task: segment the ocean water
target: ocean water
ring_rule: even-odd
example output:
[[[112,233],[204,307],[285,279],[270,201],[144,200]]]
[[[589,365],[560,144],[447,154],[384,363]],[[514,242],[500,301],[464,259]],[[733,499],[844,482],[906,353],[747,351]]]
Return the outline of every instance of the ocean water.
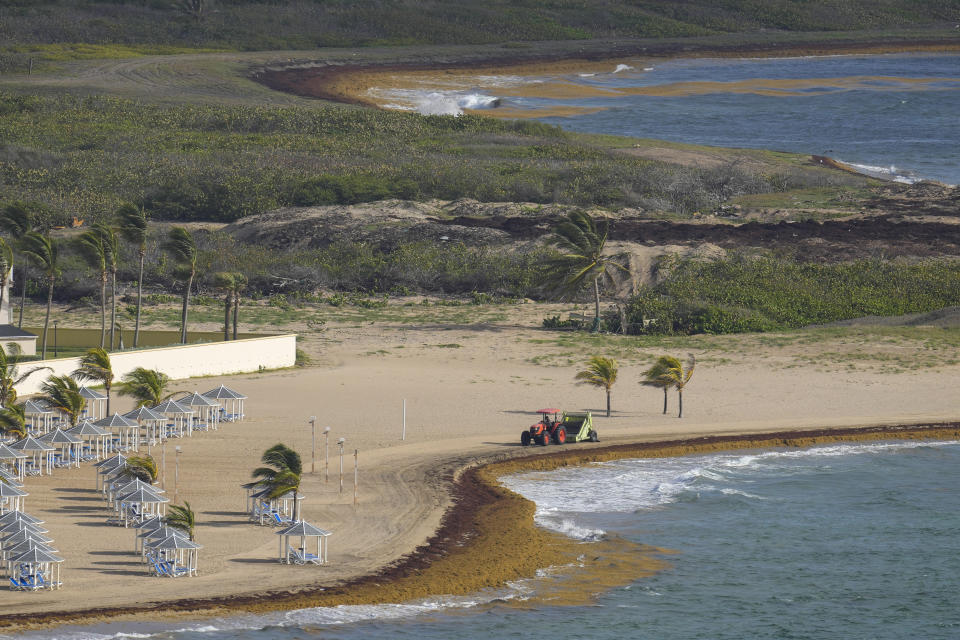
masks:
[[[123,637],[193,640],[244,638],[253,640],[407,638],[422,640],[455,638],[634,639],[714,639],[777,638],[952,639],[960,637],[957,579],[960,566],[960,442],[836,444],[805,449],[735,452],[657,460],[626,460],[571,469],[511,476],[503,482],[536,502],[538,523],[570,536],[572,546],[600,537],[619,538],[674,550],[666,558],[670,566],[656,574],[599,594],[589,606],[558,606],[537,597],[537,589],[549,584],[548,578],[508,586],[495,592],[381,606],[311,609],[175,625],[120,625],[59,629],[25,637],[96,640]]]
[[[433,113],[459,113],[466,109],[480,109],[545,121],[573,131],[614,134],[716,146],[758,148],[831,156],[868,173],[905,182],[928,178],[958,185],[960,177],[960,54],[898,54],[759,59],[698,59],[610,64],[610,69],[558,76],[469,76],[425,80],[423,87],[407,86],[402,89],[375,87],[369,95],[382,105]]]

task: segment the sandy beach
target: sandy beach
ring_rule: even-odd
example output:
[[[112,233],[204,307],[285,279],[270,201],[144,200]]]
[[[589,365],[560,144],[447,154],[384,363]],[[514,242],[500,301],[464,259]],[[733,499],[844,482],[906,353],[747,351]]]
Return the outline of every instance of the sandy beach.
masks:
[[[305,336],[304,346],[315,358],[314,366],[301,369],[175,382],[176,389],[204,391],[223,383],[248,394],[246,421],[167,443],[165,483],[169,498],[174,495],[174,446],[181,445],[177,501],[188,500],[198,514],[197,541],[203,545],[198,578],[170,580],[151,577],[133,552],[134,530],[106,525],[108,511],[95,488],[95,475],[90,465],[28,480],[26,510],[44,520],[63,558],[63,590],[37,593],[3,591],[5,615],[147,606],[172,600],[220,597],[333,585],[378,571],[426,543],[451,505],[450,486],[456,471],[474,463],[554,452],[559,447],[520,448],[519,435],[542,405],[593,411],[603,445],[669,440],[698,436],[957,421],[955,389],[960,379],[960,365],[908,370],[803,363],[803,354],[836,349],[836,345],[813,342],[785,347],[731,342],[726,351],[698,352],[699,367],[685,395],[684,418],[676,419],[674,396],[667,416],[662,414],[662,392],[637,385],[645,358],[624,362],[613,395],[613,416],[603,417],[603,391],[573,384],[578,358],[542,344],[559,335],[536,328],[547,309],[534,305],[518,305],[498,321],[479,324],[339,323]],[[328,567],[279,566],[275,530],[247,521],[241,484],[248,481],[263,449],[281,441],[301,452],[306,472],[303,483],[305,519],[333,531]],[[343,494],[339,492],[339,458],[335,441],[345,437]],[[310,415],[318,416],[316,463],[311,460]],[[353,453],[359,451],[358,505],[354,507]],[[330,425],[329,482],[321,428]],[[401,442],[401,405],[407,403],[406,439]],[[846,339],[852,354],[871,348]],[[566,445],[565,449],[587,451],[593,444]],[[125,410],[130,401],[120,398],[118,407]]]

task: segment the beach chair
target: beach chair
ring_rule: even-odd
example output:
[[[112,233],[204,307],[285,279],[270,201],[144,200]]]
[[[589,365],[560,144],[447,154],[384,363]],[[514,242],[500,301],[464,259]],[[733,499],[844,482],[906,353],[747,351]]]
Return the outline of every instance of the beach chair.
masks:
[[[11,584],[11,590],[23,590],[27,588],[26,584],[23,580],[19,580],[13,577],[10,577],[9,580]]]
[[[271,515],[273,520],[272,524],[281,525],[292,524],[292,518],[282,516],[279,512],[275,511],[271,511]]]
[[[323,564],[322,559],[318,556],[312,553],[304,552],[303,556],[306,562],[309,562],[318,565]]]
[[[168,563],[168,574],[171,577],[179,577],[185,575],[189,573],[189,569],[186,567],[182,567],[178,566],[174,563]]]
[[[291,563],[299,565],[304,565],[307,561],[304,555],[300,551],[296,549],[291,546],[288,546],[287,557],[287,564]]]

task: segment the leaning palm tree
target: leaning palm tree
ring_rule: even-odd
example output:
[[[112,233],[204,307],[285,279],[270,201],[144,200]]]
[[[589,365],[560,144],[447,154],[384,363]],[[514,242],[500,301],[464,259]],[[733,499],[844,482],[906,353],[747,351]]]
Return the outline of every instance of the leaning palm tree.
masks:
[[[256,468],[253,472],[253,477],[257,479],[259,485],[270,490],[266,497],[271,500],[291,492],[294,496],[294,521],[299,521],[299,506],[297,497],[301,481],[302,471],[302,466],[300,454],[281,443],[266,450],[261,457],[261,462],[268,466]]]
[[[695,366],[695,359],[693,355],[690,355],[690,359],[688,364],[685,369],[680,361],[675,359],[675,366],[671,366],[667,371],[665,375],[670,380],[671,384],[678,392],[678,401],[679,405],[678,418],[682,418],[682,394],[685,387],[690,380],[694,372]]]
[[[587,384],[605,389],[606,395],[606,416],[610,418],[611,410],[611,390],[617,379],[618,371],[618,364],[615,359],[599,356],[593,356],[588,360],[586,369],[581,371],[576,374],[575,379],[579,381],[578,384]]]
[[[595,304],[595,317],[590,331],[597,332],[600,326],[600,300],[601,284],[614,284],[617,276],[628,273],[628,269],[619,262],[620,257],[606,255],[605,248],[608,232],[608,225],[605,220],[597,221],[583,211],[574,211],[562,222],[554,228],[552,242],[559,247],[563,254],[551,262],[550,269],[553,274],[553,285],[565,295],[574,295],[588,284],[592,284]]]
[[[128,477],[140,479],[143,482],[150,484],[154,483],[159,475],[157,464],[153,457],[149,455],[143,456],[131,456],[126,459],[123,474]]]
[[[99,224],[95,226],[102,237],[107,260],[107,266],[111,279],[111,299],[110,342],[110,351],[115,348],[116,327],[117,273],[119,266],[120,252],[119,237],[115,229],[107,225]]]
[[[0,349],[0,406],[8,406],[16,401],[17,395],[15,387],[24,381],[33,374],[43,370],[50,370],[50,367],[34,367],[21,374],[18,366],[24,361],[20,346],[16,343],[11,342]]]
[[[60,275],[59,258],[59,250],[57,242],[47,235],[32,232],[25,235],[23,242],[23,254],[35,264],[41,271],[48,284],[47,305],[44,327],[42,335],[42,359],[46,359],[47,337],[53,296],[54,286]]]
[[[81,381],[88,380],[102,383],[105,389],[107,398],[106,413],[110,416],[111,393],[114,377],[109,353],[101,347],[95,347],[87,351],[80,359],[80,366],[71,374]]]
[[[43,397],[52,408],[67,416],[72,426],[76,426],[86,404],[86,400],[80,395],[80,387],[72,377],[66,375],[62,376],[52,376],[45,382],[41,386]]]
[[[8,436],[12,436],[19,439],[25,437],[27,433],[26,427],[25,404],[21,403],[0,408],[0,432]]]
[[[672,379],[667,375],[670,369],[681,366],[680,361],[671,356],[662,356],[643,374],[644,378],[640,382],[641,385],[662,389],[664,397],[663,410],[663,414],[666,414],[668,406],[668,390],[674,386]]]
[[[107,252],[103,236],[95,227],[82,233],[77,239],[77,248],[82,259],[99,277],[100,289],[101,325],[100,348],[105,348],[106,330],[106,292],[109,270]]]
[[[142,289],[145,261],[148,224],[145,210],[130,204],[125,204],[117,210],[117,220],[121,236],[128,242],[136,247],[139,261],[139,266],[137,284],[137,296],[136,319],[133,346],[138,347],[142,302]]]
[[[170,527],[181,530],[187,533],[192,542],[195,538],[195,534],[196,518],[189,502],[185,501],[183,506],[175,505],[171,505],[165,518],[165,523]]]
[[[13,251],[10,245],[0,237],[0,309],[2,309],[5,293],[11,277],[13,265]],[[11,300],[7,300],[8,305],[10,305]]]
[[[137,367],[122,377],[119,393],[132,398],[137,402],[137,407],[148,406],[154,406],[161,403],[172,395],[165,392],[170,380],[167,375],[159,371]]]
[[[21,250],[22,256],[22,241],[27,234],[34,230],[33,215],[29,206],[21,202],[14,202],[0,210],[0,228],[8,234],[12,239],[14,246]],[[22,328],[23,320],[23,312],[26,294],[26,270],[21,267],[20,300],[20,305],[18,327]]]
[[[229,340],[230,318],[230,314],[234,299],[234,293],[238,285],[236,274],[231,272],[218,272],[214,274],[213,283],[216,288],[224,292],[224,322],[223,326],[224,334],[224,341]]]
[[[181,227],[173,227],[170,231],[167,239],[163,246],[164,250],[172,257],[176,265],[174,277],[184,283],[183,298],[181,318],[181,343],[185,344],[187,340],[188,307],[191,287],[197,270],[197,249],[193,236],[185,229]]]

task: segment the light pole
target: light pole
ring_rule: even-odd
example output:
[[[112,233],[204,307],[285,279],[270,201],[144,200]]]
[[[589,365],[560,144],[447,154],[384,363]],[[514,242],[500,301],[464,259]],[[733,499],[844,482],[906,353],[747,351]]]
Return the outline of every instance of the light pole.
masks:
[[[54,332],[54,357],[57,358],[58,356],[58,319],[53,321],[55,331]]]
[[[311,474],[315,473],[316,432],[315,430],[316,422],[316,416],[312,416],[308,419],[311,426]]]
[[[174,496],[173,503],[176,504],[178,499],[179,473],[179,463],[180,457],[182,450],[180,446],[175,446],[175,481]]]
[[[166,444],[166,440],[162,440],[161,461],[161,489],[165,489],[165,458]]]
[[[331,426],[325,426],[323,432],[325,439],[325,483],[329,483],[329,434],[331,430]]]
[[[342,493],[343,489],[343,450],[345,438],[339,438],[337,442],[339,449],[340,472],[339,481],[339,493],[343,494]]]
[[[354,506],[356,507],[358,503],[358,449],[355,449],[354,458],[355,458],[354,473]]]

